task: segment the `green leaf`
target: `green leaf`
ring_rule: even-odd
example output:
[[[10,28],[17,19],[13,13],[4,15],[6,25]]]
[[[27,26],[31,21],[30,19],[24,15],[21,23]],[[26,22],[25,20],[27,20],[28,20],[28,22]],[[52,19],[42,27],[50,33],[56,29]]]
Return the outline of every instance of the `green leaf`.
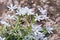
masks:
[[[34,23],[34,19],[35,19],[33,15],[31,15],[31,19],[32,23]]]
[[[48,33],[45,27],[43,27],[43,32],[44,34]]]

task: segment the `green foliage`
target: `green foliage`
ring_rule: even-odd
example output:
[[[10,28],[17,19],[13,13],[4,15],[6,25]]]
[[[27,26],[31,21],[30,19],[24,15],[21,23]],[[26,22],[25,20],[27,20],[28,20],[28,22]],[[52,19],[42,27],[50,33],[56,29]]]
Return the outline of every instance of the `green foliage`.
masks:
[[[43,31],[41,31],[45,33],[43,34],[47,34],[48,33],[45,27],[43,27]]]

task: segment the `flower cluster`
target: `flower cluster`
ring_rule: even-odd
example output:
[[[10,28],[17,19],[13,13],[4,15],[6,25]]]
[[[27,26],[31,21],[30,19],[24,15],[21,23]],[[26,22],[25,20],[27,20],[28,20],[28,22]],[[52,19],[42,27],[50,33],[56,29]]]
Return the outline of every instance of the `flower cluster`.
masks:
[[[2,32],[2,33],[0,33],[0,35],[6,37],[6,38],[2,38],[0,37],[1,40],[49,40],[47,39],[48,37],[46,36],[46,34],[51,34],[51,33],[54,33],[52,32],[53,28],[51,28],[50,26],[47,26],[48,24],[47,25],[40,24],[38,25],[38,24],[36,24],[37,20],[38,22],[41,22],[41,21],[48,20],[49,19],[49,17],[47,17],[47,10],[42,8],[41,6],[40,8],[37,9],[41,12],[41,14],[40,13],[36,13],[33,11],[33,9],[30,9],[29,7],[26,6],[26,7],[20,7],[20,6],[16,6],[16,5],[10,4],[9,6],[7,6],[9,10],[9,11],[12,11],[12,13],[14,13],[14,15],[10,15],[9,13],[8,15],[5,15],[4,19],[7,19],[9,22],[7,22],[2,20],[0,22],[1,24],[5,26],[1,30],[0,32]],[[11,20],[14,20],[14,22],[11,22]],[[9,28],[8,26],[10,26]],[[23,26],[23,25],[25,25]],[[15,23],[14,23],[15,22]],[[43,26],[42,25],[43,25]],[[5,32],[4,32],[5,31]],[[1,34],[2,34],[2,35]]]
[[[24,40],[34,40],[32,39],[37,40],[48,40],[47,37],[44,36],[46,36],[44,32],[43,33],[44,29],[40,26],[42,25],[32,25],[32,34],[25,36]],[[46,28],[46,29],[49,34],[53,32],[51,31],[54,29],[47,27]]]
[[[17,13],[15,14],[24,15],[27,13],[27,15],[31,15],[35,13],[31,12],[34,10],[27,8],[29,7],[25,7],[23,8],[18,8]]]

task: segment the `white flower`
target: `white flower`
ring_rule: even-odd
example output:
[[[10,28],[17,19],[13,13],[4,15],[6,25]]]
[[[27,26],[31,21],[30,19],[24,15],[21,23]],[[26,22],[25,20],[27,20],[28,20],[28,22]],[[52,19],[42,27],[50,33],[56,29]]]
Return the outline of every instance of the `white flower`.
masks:
[[[45,15],[40,15],[36,14],[35,18],[35,22],[36,21],[44,20],[45,18],[45,20],[49,18]]]
[[[32,28],[33,34],[36,38],[37,39],[42,38],[42,40],[45,35],[44,34],[40,32],[40,31],[44,30],[41,28],[41,25],[32,25]]]
[[[5,21],[1,20],[0,23],[7,26],[11,26]]]
[[[35,17],[35,21],[40,21],[40,17],[37,13],[34,17]]]
[[[47,10],[42,8],[41,6],[40,8],[37,9],[41,12],[42,15],[47,15]]]
[[[16,14],[23,15],[27,14],[28,15],[33,15],[32,9],[27,8],[29,7],[26,7],[18,9]]]
[[[25,9],[28,15],[33,15],[35,13],[31,12],[34,10],[28,8],[28,7],[23,8]]]
[[[38,30],[38,32],[43,30],[41,27],[41,25],[32,25],[32,30],[37,32]]]
[[[40,32],[35,32],[37,33],[36,37],[37,36],[41,38],[45,36],[44,34]]]
[[[47,40],[47,37],[46,37],[44,38],[43,39],[43,40]]]
[[[5,40],[5,38],[0,37],[0,40]]]
[[[16,5],[10,4],[10,6],[6,6],[10,9],[8,10],[15,11],[13,10],[17,8]]]
[[[46,31],[47,29],[48,33],[53,33],[52,30],[54,29],[49,26],[46,26]]]
[[[14,14],[13,16],[9,15],[5,15],[5,18],[8,19],[14,19],[12,20],[16,19],[14,17]]]
[[[39,32],[37,32],[37,35],[34,35],[36,39],[36,40],[41,39],[43,39],[45,35],[43,33]]]
[[[25,36],[23,40],[31,40],[36,38],[31,35],[26,35],[28,36]]]
[[[38,35],[41,39],[45,36],[43,33],[39,32]]]
[[[35,24],[37,25],[32,25],[33,36],[34,36],[36,40],[43,39],[45,35],[44,34],[40,32],[40,31],[44,30],[41,28],[41,25],[39,25]]]
[[[45,18],[45,20],[49,18],[45,15],[40,15],[41,20],[44,20]]]
[[[27,14],[26,13],[26,9],[25,11],[24,8],[21,8],[19,9],[18,9],[16,14],[23,15]]]

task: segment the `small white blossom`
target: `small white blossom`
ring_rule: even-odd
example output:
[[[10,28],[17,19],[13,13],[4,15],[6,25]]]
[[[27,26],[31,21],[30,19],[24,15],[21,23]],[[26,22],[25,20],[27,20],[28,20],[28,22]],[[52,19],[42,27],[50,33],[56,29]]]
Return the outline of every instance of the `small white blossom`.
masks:
[[[40,17],[37,13],[34,17],[35,17],[35,21],[40,21]]]
[[[42,30],[41,25],[32,25],[32,30],[35,31],[42,31],[43,29]]]
[[[52,30],[54,29],[49,26],[46,26],[46,31],[47,29],[48,33],[53,33]]]
[[[45,20],[49,18],[45,15],[40,15],[36,14],[35,18],[35,22],[36,21],[44,20],[45,18]]]
[[[49,18],[45,15],[40,15],[41,20],[44,20],[45,18],[45,20]]]
[[[5,38],[0,37],[0,40],[5,40]]]
[[[33,15],[35,13],[31,12],[34,10],[28,8],[28,7],[23,8],[25,9],[28,15]]]
[[[13,19],[14,20],[15,19],[13,14],[12,16],[10,15],[5,15],[5,18],[8,19]]]
[[[26,35],[28,36],[25,36],[23,40],[31,40],[36,38],[31,35]]]
[[[6,6],[10,9],[8,10],[14,11],[15,8],[16,10],[17,6],[12,4],[11,4],[8,6]]]
[[[1,20],[0,23],[7,26],[10,26],[9,23],[8,23],[5,21]]]
[[[43,33],[39,32],[37,32],[37,35],[35,35],[41,38],[43,38],[45,35]]]
[[[43,33],[39,32],[37,32],[37,35],[34,35],[36,39],[37,40],[41,39],[42,40],[43,39],[45,35]]]
[[[35,36],[36,40],[40,38],[42,38],[43,39],[45,35],[44,34],[40,32],[40,31],[44,30],[41,28],[41,25],[33,25],[32,27],[33,35]]]
[[[47,10],[42,8],[43,7],[38,7],[38,9],[41,13],[43,15],[47,15]]]
[[[32,9],[27,8],[29,7],[26,7],[18,9],[16,14],[23,15],[27,14],[28,15],[33,15],[34,13],[33,14]]]
[[[47,37],[46,37],[44,38],[43,39],[43,40],[47,40]]]
[[[25,12],[24,8],[20,8],[18,9],[16,14],[23,15],[27,14],[26,13],[26,10]]]

